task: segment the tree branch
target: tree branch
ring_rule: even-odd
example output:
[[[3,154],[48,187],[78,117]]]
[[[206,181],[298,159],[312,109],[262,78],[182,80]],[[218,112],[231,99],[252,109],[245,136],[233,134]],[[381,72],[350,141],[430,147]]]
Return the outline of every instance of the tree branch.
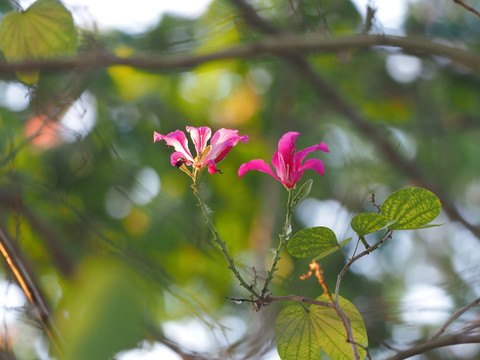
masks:
[[[472,13],[479,18],[480,18],[480,13],[472,7],[471,7],[467,5],[461,0],[453,0],[453,2],[459,5],[468,11]]]
[[[341,282],[346,273],[354,262],[376,250],[380,246],[391,237],[392,231],[389,230],[372,246],[368,248],[359,254],[351,258],[340,272],[337,277],[337,281],[335,289],[335,299],[338,300],[339,291]]]
[[[22,259],[13,243],[0,226],[0,250],[8,265],[18,282],[22,290],[25,294],[34,311],[35,315],[54,346],[60,351],[63,344],[62,339],[51,317],[51,315],[43,295],[30,274]]]
[[[380,50],[385,47],[402,49],[407,52],[423,56],[433,55],[443,57],[476,71],[480,71],[480,55],[468,50],[461,49],[454,46],[443,45],[422,37],[409,36],[405,37],[385,35],[356,35],[328,38],[320,36],[313,36],[305,38],[288,34],[277,34],[262,41],[254,42],[203,55],[163,56],[154,56],[147,54],[128,57],[121,57],[102,51],[83,52],[74,58],[58,58],[47,60],[11,62],[0,61],[0,74],[12,74],[16,71],[34,70],[65,71],[76,69],[91,69],[122,65],[153,71],[163,71],[189,69],[211,61],[296,55],[301,54],[308,55],[334,52],[351,49],[373,49]]]
[[[445,331],[447,327],[457,319],[463,314],[470,309],[480,303],[480,298],[476,299],[460,309],[452,315],[442,327],[430,337],[429,341],[433,341],[440,337]]]
[[[273,302],[284,301],[296,301],[302,303],[307,303],[315,305],[333,308],[335,306],[329,302],[321,301],[305,297],[293,295],[283,296],[274,296],[269,295],[256,299],[247,299],[239,298],[227,297],[227,299],[235,302],[247,302],[254,303],[261,306],[266,306]]]
[[[430,350],[443,347],[454,345],[463,344],[480,343],[480,335],[472,335],[456,334],[446,337],[444,337],[418,345],[404,351],[399,352],[395,355],[388,358],[385,360],[401,360],[406,359],[415,355],[422,354]]]

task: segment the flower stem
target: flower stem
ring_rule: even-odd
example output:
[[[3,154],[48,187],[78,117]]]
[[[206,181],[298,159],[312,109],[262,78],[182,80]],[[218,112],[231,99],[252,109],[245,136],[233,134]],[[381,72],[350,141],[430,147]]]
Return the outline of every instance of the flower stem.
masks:
[[[291,232],[291,219],[293,215],[294,210],[293,199],[293,190],[287,187],[288,193],[288,197],[286,214],[285,221],[282,231],[280,235],[280,241],[278,246],[275,252],[274,258],[270,269],[267,274],[267,275],[261,295],[263,299],[269,290],[269,287],[274,275],[275,271],[278,270],[277,265],[281,258],[281,254],[284,248],[288,242]]]
[[[262,297],[255,289],[253,286],[248,284],[243,278],[236,267],[234,262],[229,254],[226,246],[226,242],[221,239],[219,234],[213,222],[213,218],[212,216],[213,212],[207,205],[204,201],[198,190],[196,185],[197,183],[195,180],[193,185],[192,183],[192,187],[194,194],[198,200],[203,213],[206,220],[206,223],[213,235],[213,241],[218,245],[226,260],[229,268],[237,279],[242,287],[249,291],[254,297],[258,298]]]

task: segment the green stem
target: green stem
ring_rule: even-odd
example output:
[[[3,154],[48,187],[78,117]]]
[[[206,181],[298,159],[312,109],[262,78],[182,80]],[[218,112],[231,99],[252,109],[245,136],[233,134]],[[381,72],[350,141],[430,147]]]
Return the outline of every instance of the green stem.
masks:
[[[236,267],[233,260],[230,256],[227,249],[226,244],[220,237],[218,232],[215,227],[213,223],[212,211],[206,204],[203,200],[196,186],[197,182],[195,180],[192,186],[193,191],[198,200],[203,213],[206,220],[206,223],[213,235],[213,240],[220,248],[228,264],[228,267],[240,283],[240,285],[250,292],[253,296],[257,298],[261,298],[260,294],[255,290],[253,286],[248,284],[243,278]]]
[[[282,232],[279,237],[280,237],[280,241],[278,246],[275,252],[274,258],[270,269],[267,274],[267,275],[262,292],[262,298],[266,295],[269,290],[269,287],[274,275],[275,271],[278,270],[277,265],[281,258],[281,254],[284,248],[288,242],[291,231],[291,219],[294,211],[294,207],[292,203],[293,199],[293,189],[288,189],[288,197],[286,214],[285,223],[283,227]]]

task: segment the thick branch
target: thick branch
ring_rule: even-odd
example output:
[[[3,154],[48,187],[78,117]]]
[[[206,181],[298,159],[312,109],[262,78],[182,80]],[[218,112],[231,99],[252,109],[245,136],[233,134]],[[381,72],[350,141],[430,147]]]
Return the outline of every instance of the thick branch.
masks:
[[[402,351],[393,356],[386,359],[387,360],[399,360],[406,359],[418,354],[422,354],[430,350],[447,346],[462,344],[480,343],[480,335],[470,335],[458,334],[454,335],[440,338],[434,341],[429,341],[425,343],[418,345],[404,351]]]
[[[0,62],[0,74],[10,74],[20,70],[40,70],[63,71],[75,69],[85,69],[102,68],[117,65],[124,65],[154,71],[178,70],[191,68],[211,61],[258,57],[269,57],[318,53],[330,53],[350,49],[369,49],[377,47],[384,47],[399,48],[411,53],[428,56],[433,55],[450,59],[455,62],[476,71],[480,71],[480,55],[470,51],[437,43],[425,38],[409,36],[405,37],[382,35],[357,35],[329,38],[314,36],[307,38],[284,34],[265,39],[266,40],[233,47],[213,53],[202,55],[191,55],[160,57],[145,54],[124,58],[104,52],[90,52],[81,54],[74,58],[61,58],[39,61],[11,62],[13,63]]]

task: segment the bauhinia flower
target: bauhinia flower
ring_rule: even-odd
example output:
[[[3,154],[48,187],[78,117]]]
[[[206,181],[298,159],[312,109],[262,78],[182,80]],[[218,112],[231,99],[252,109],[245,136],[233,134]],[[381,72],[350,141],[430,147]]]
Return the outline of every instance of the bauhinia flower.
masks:
[[[154,131],[154,142],[161,140],[165,140],[166,144],[174,147],[175,151],[171,156],[171,164],[180,168],[195,179],[198,171],[208,166],[208,172],[214,174],[220,171],[216,168],[216,164],[225,158],[231,148],[241,141],[245,144],[248,140],[248,135],[238,136],[238,130],[224,129],[219,129],[213,136],[208,147],[207,143],[211,136],[211,129],[208,127],[202,127],[198,128],[187,126],[186,129],[193,141],[196,150],[197,156],[193,157],[189,149],[186,136],[183,131],[179,130],[170,133],[166,135],[162,135]],[[192,173],[187,170],[185,165],[192,166],[194,171]]]
[[[302,163],[306,156],[313,151],[318,150],[329,152],[326,144],[322,143],[307,148],[296,153],[295,140],[300,134],[297,132],[288,132],[282,136],[278,144],[278,152],[275,152],[272,159],[272,163],[276,171],[276,175],[272,170],[270,165],[266,164],[264,160],[260,159],[255,159],[241,165],[238,172],[239,177],[242,177],[247,171],[256,170],[269,174],[281,182],[289,190],[293,188],[300,179],[306,169],[310,169],[314,170],[323,176],[325,170],[322,161],[318,159],[309,159]]]

